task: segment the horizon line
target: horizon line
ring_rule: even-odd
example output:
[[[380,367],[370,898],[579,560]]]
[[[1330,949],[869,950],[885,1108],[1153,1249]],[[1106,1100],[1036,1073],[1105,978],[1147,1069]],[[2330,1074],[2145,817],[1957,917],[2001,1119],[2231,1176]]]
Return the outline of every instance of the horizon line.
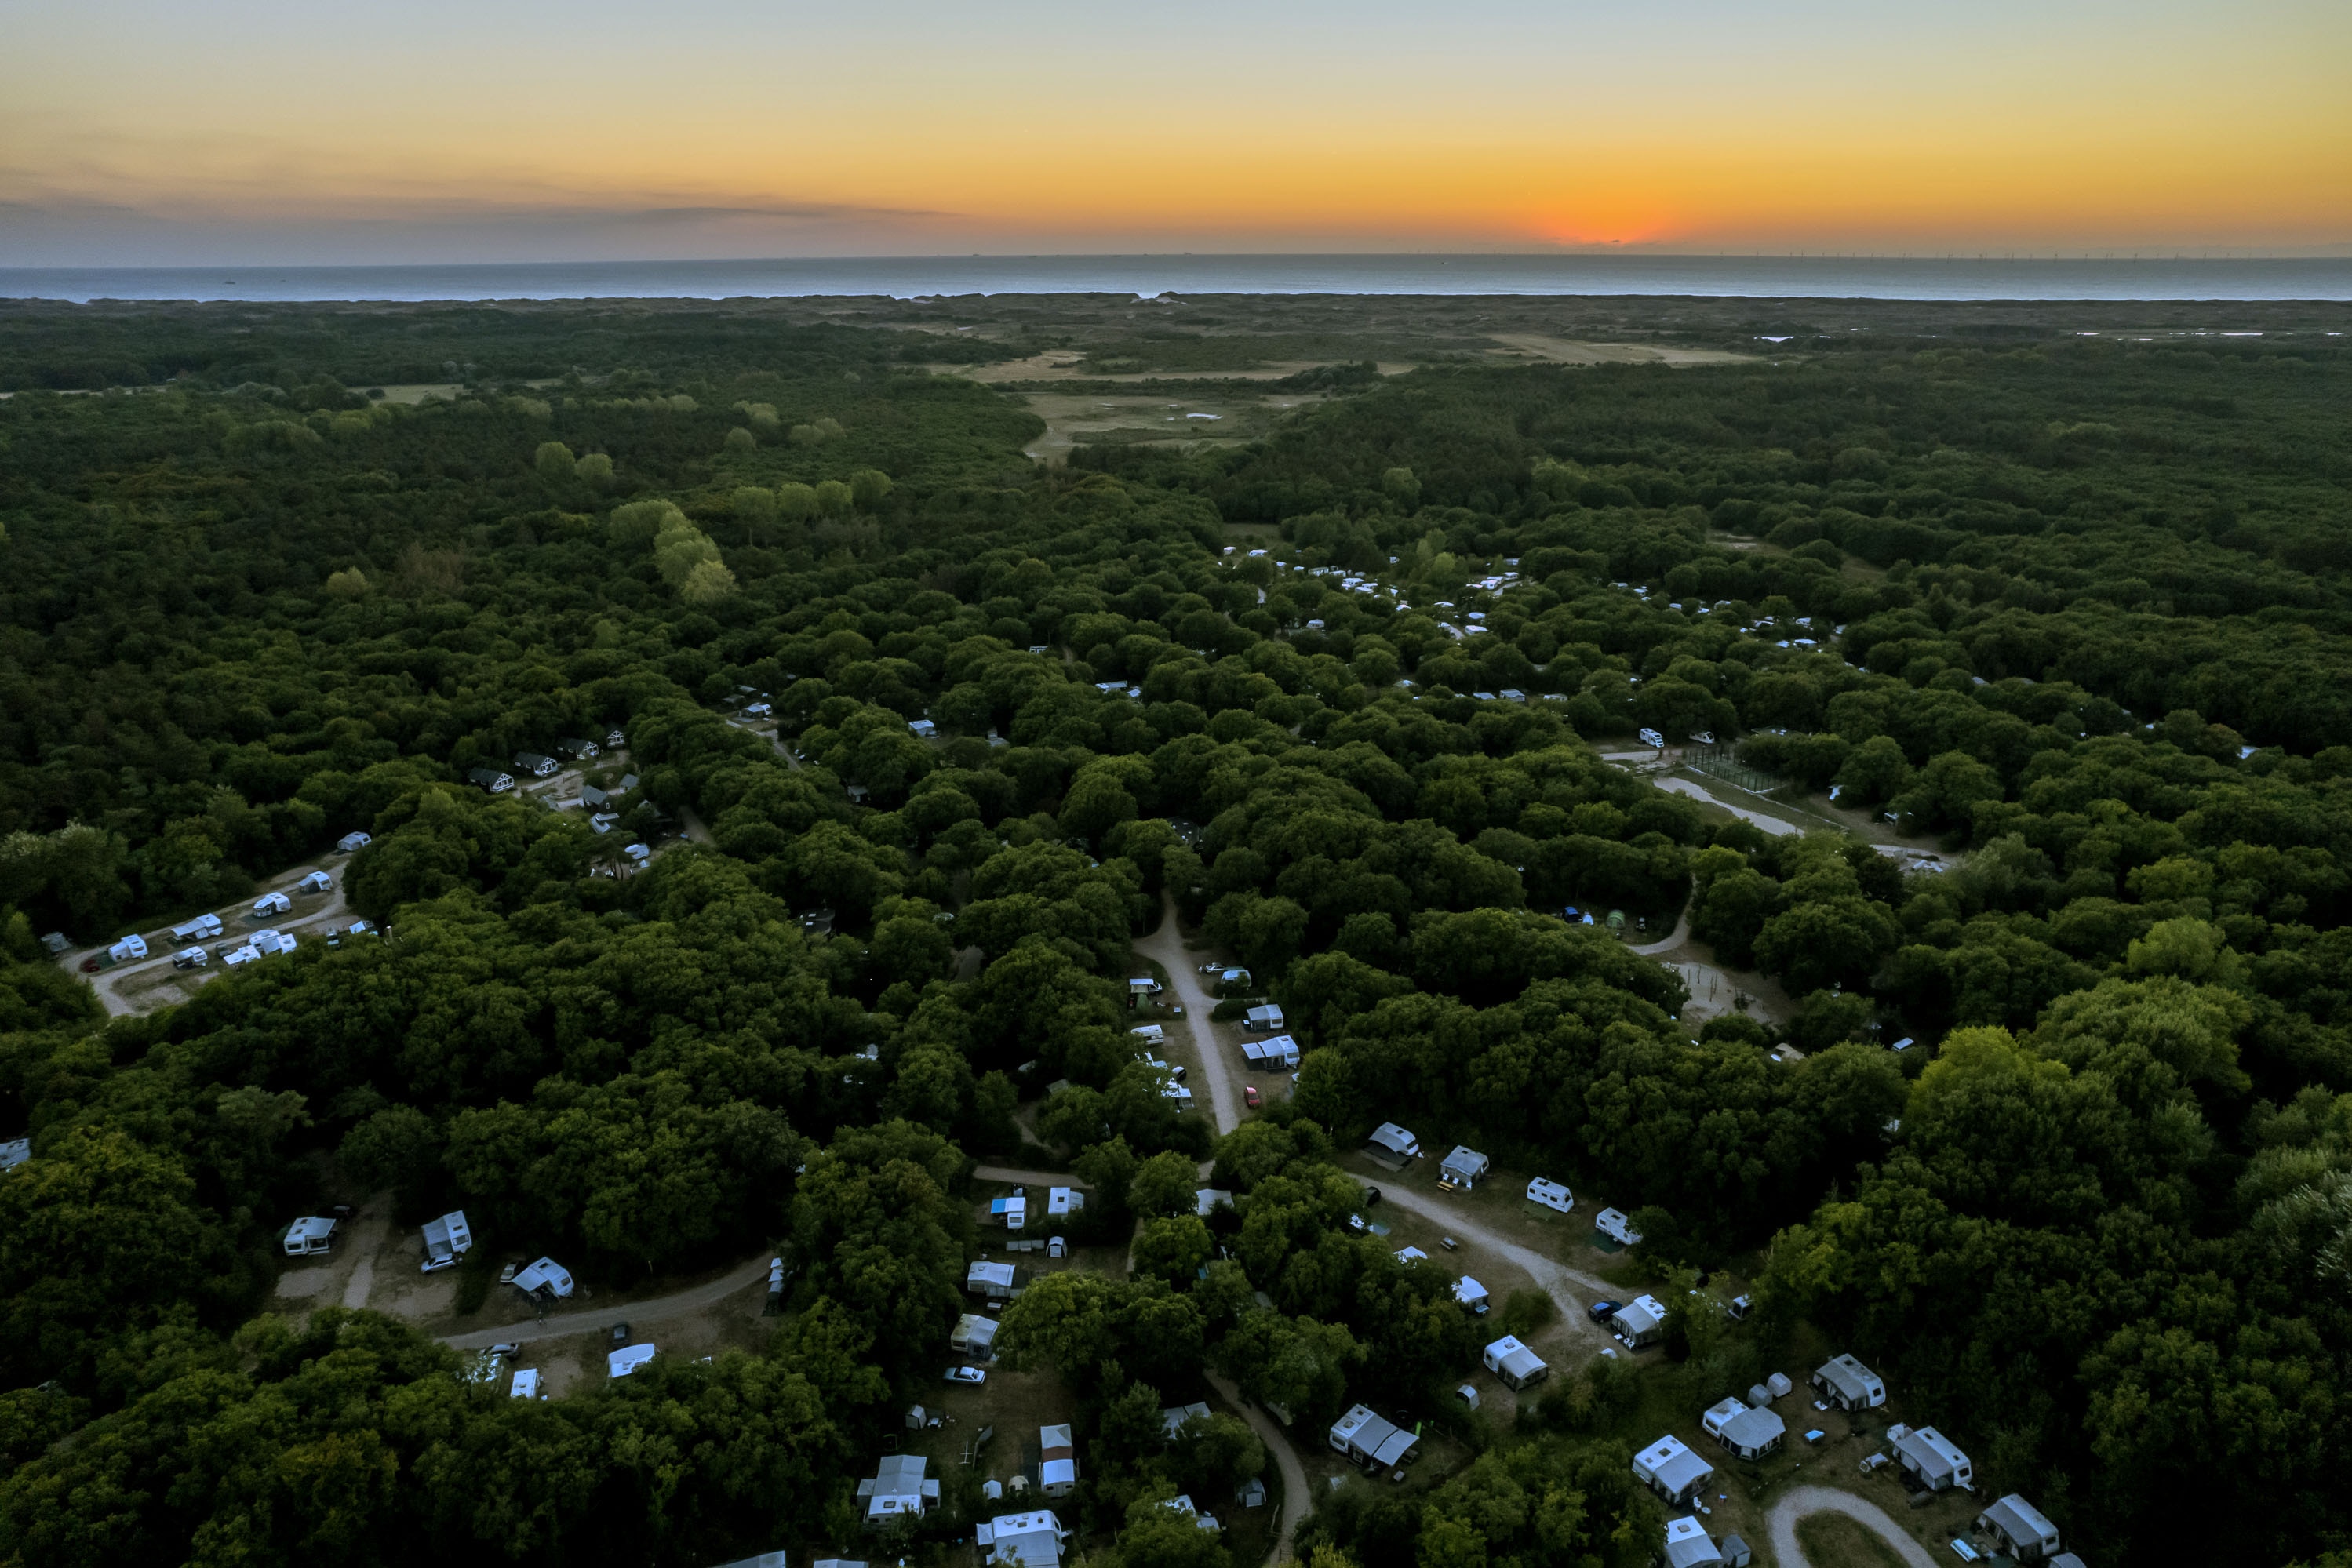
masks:
[[[0,263],[0,275],[65,273],[184,273],[247,270],[321,271],[737,267],[1028,261],[1679,261],[1704,260],[1917,263],[1981,265],[2248,263],[2352,263],[2352,247],[2325,251],[2289,251],[2236,247],[2001,249],[1977,252],[1849,249],[1670,249],[1610,245],[1559,248],[1444,250],[1188,250],[954,251],[779,256],[400,261],[314,261],[263,260],[143,263],[100,262],[21,264]]]

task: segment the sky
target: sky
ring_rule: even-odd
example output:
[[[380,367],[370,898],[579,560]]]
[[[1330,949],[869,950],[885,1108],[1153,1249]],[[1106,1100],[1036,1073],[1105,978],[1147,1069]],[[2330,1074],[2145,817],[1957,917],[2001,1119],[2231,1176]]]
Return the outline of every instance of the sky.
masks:
[[[387,7],[264,0],[0,0],[0,267],[374,263],[997,254],[1546,250],[1614,246],[1702,253],[2352,255],[2352,5],[2341,0],[1204,0],[1149,6],[1111,0],[410,0]]]

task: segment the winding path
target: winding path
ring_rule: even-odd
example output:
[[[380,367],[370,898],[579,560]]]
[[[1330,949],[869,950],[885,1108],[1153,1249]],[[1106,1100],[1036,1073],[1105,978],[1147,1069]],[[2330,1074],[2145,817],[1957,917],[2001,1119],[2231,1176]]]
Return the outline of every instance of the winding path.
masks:
[[[459,1350],[479,1350],[501,1343],[524,1343],[605,1329],[625,1321],[633,1329],[693,1313],[767,1277],[773,1250],[763,1249],[757,1256],[713,1281],[660,1298],[554,1312],[537,1322],[529,1321],[441,1337],[439,1342]]]
[[[1770,836],[1796,836],[1807,831],[1804,826],[1783,818],[1727,800],[1690,779],[1677,777],[1661,777],[1653,781],[1662,790],[1699,800],[1718,807]]]
[[[1236,1128],[1241,1119],[1241,1099],[1232,1082],[1210,1016],[1216,1003],[1200,984],[1192,955],[1184,947],[1178,914],[1171,896],[1164,894],[1160,926],[1147,940],[1135,944],[1138,951],[1161,964],[1186,1011],[1184,1020],[1195,1047],[1215,1129],[1221,1135]],[[1236,1385],[1212,1372],[1208,1381],[1243,1416],[1272,1455],[1284,1485],[1276,1534],[1265,1562],[1271,1566],[1293,1559],[1297,1524],[1314,1505],[1307,1472],[1288,1433],[1264,1410],[1244,1399]],[[1041,1179],[1033,1175],[999,1171],[983,1166],[975,1173],[994,1179]]]
[[[1185,1019],[1201,1066],[1216,1131],[1221,1134],[1233,1131],[1240,1122],[1240,1098],[1232,1082],[1209,1016],[1217,1003],[1199,983],[1192,955],[1185,949],[1173,898],[1164,893],[1162,916],[1159,928],[1148,938],[1136,944],[1136,950],[1159,962],[1169,973],[1172,986],[1186,1009]]]
[[[152,994],[134,999],[120,993],[121,983],[135,977],[144,978],[170,967],[173,954],[179,950],[165,929],[149,935],[151,957],[102,969],[88,977],[94,994],[110,1017],[135,1016],[177,1003],[186,998],[175,993]],[[332,870],[330,892],[319,907],[276,919],[270,928],[299,933],[325,920],[347,914],[341,866]],[[224,924],[224,934],[203,944],[216,959],[241,944],[244,936],[257,927],[249,920],[249,904],[216,911]],[[308,863],[280,874],[263,892],[289,891],[300,877],[324,866]],[[87,957],[107,952],[104,945],[69,952],[58,959],[61,967],[79,978],[79,964]],[[216,962],[193,974],[198,984],[225,969]]]
[[[1237,1386],[1221,1375],[1207,1373],[1208,1381],[1227,1402],[1237,1409],[1274,1458],[1283,1481],[1283,1494],[1278,1512],[1276,1530],[1265,1562],[1273,1565],[1295,1557],[1294,1539],[1298,1522],[1312,1509],[1312,1494],[1305,1469],[1286,1433],[1261,1407],[1245,1400]]]
[[[1449,1233],[1468,1239],[1513,1262],[1554,1301],[1570,1329],[1607,1341],[1606,1331],[1592,1323],[1586,1311],[1586,1301],[1569,1288],[1572,1285],[1590,1291],[1596,1301],[1615,1293],[1618,1289],[1601,1278],[1562,1265],[1521,1244],[1513,1242],[1431,1196],[1401,1186],[1382,1187],[1383,1200],[1443,1226]]]
[[[1691,934],[1689,900],[1685,904],[1670,935],[1663,940],[1654,943],[1629,946],[1628,951],[1639,956],[1658,956],[1671,951],[1689,942]]]
[[[1902,1529],[1895,1520],[1877,1505],[1846,1492],[1816,1486],[1801,1486],[1791,1490],[1772,1505],[1767,1517],[1771,1553],[1780,1568],[1811,1568],[1796,1535],[1796,1525],[1804,1516],[1833,1511],[1853,1519],[1883,1538],[1911,1568],[1944,1568],[1932,1554]]]

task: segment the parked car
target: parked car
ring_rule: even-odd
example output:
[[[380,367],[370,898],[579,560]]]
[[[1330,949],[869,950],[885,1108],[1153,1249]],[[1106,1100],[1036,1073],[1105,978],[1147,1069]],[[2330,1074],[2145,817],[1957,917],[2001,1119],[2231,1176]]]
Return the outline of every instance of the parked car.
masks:
[[[79,967],[82,972],[89,973],[95,973],[100,969],[101,959],[94,955],[81,961]]]
[[[950,1384],[970,1385],[981,1385],[986,1382],[986,1373],[982,1368],[968,1365],[947,1367],[943,1380]]]
[[[1360,1213],[1352,1213],[1348,1217],[1347,1225],[1351,1231],[1360,1234],[1369,1231],[1369,1223]]]
[[[1459,1247],[1459,1240],[1450,1236],[1441,1236],[1440,1243],[1441,1247],[1449,1251],[1456,1250]]]
[[[1244,1092],[1245,1104],[1248,1108],[1255,1109],[1259,1108],[1262,1103],[1258,1089],[1254,1085],[1244,1085]]]
[[[1592,1302],[1587,1309],[1590,1317],[1596,1322],[1605,1323],[1611,1320],[1622,1307],[1622,1303],[1604,1300]]]

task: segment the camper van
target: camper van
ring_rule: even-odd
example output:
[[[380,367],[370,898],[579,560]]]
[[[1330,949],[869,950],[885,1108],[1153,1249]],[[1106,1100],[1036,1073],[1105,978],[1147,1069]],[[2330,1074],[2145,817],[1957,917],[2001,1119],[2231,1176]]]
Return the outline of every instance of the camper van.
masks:
[[[223,932],[223,923],[217,915],[206,914],[171,928],[171,936],[175,942],[183,944],[202,941],[219,936]]]
[[[431,1272],[455,1266],[473,1244],[467,1219],[461,1209],[426,1222],[422,1228],[425,1254],[421,1271]]]
[[[517,1273],[509,1283],[527,1296],[541,1301],[569,1298],[574,1291],[574,1280],[563,1267],[549,1257],[541,1257]]]
[[[1565,1184],[1543,1178],[1535,1178],[1528,1183],[1526,1195],[1528,1201],[1562,1214],[1573,1211],[1574,1202],[1570,1189]]]
[[[324,1254],[330,1251],[338,1221],[334,1218],[312,1216],[295,1219],[288,1228],[283,1242],[285,1255],[297,1257]]]

